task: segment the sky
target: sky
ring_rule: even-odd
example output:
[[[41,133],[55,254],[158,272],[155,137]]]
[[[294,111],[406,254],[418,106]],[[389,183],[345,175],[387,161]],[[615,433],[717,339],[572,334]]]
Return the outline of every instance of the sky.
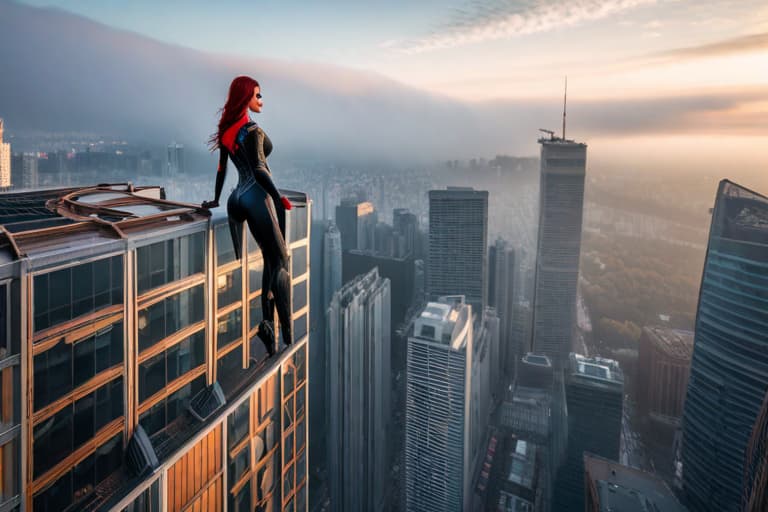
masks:
[[[764,0],[418,0],[324,0],[220,0],[215,2],[196,0],[18,0],[31,6],[59,8],[107,25],[176,45],[218,55],[271,59],[297,65],[327,64],[376,73],[406,86],[461,104],[476,103],[493,108],[501,102],[551,102],[553,107],[562,101],[564,78],[568,77],[569,120],[588,110],[593,120],[604,113],[603,147],[618,155],[626,148],[642,156],[661,139],[682,158],[700,148],[702,163],[712,162],[718,147],[700,141],[718,141],[747,165],[759,168],[768,164],[768,3]],[[649,127],[633,139],[616,119],[625,116],[633,128]],[[614,141],[604,130],[617,123]]]
[[[25,0],[26,4],[61,8],[109,25],[164,41],[209,52],[333,64],[380,73],[406,85],[467,101],[507,98],[547,97],[562,91],[564,75],[568,75],[572,95],[585,99],[689,95],[703,91],[736,95],[751,87],[768,85],[768,4],[763,0],[728,1],[668,0],[418,0],[374,0],[363,2],[352,0],[225,0],[216,2],[165,0]]]

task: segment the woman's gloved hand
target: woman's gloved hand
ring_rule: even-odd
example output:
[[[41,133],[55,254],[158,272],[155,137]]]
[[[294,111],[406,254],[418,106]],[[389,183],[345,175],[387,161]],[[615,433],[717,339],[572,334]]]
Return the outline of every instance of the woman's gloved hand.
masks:
[[[202,208],[211,209],[211,208],[215,208],[219,206],[219,202],[217,200],[214,200],[210,201],[203,201],[201,205]]]
[[[284,196],[280,196],[280,200],[285,210],[291,210],[292,208],[292,204],[288,198]]]

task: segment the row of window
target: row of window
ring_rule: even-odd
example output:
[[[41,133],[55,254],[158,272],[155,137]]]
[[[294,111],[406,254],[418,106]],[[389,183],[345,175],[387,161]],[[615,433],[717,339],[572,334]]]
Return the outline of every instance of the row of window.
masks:
[[[137,287],[139,295],[144,292],[204,271],[205,257],[205,235],[203,231],[187,236],[163,241],[141,247],[136,249],[137,273]]]
[[[151,408],[139,416],[139,423],[146,432],[150,436],[162,430],[177,418],[183,414],[189,402],[189,400],[206,386],[205,375],[201,375],[178,390],[162,400]]]
[[[139,311],[138,322],[138,336],[139,350],[142,351],[180,330],[203,320],[205,311],[204,294],[204,285],[200,284],[169,297]]]
[[[74,343],[67,343],[63,337],[52,348],[34,356],[34,407],[36,411],[66,395],[98,374],[123,362],[123,323],[120,321]]]

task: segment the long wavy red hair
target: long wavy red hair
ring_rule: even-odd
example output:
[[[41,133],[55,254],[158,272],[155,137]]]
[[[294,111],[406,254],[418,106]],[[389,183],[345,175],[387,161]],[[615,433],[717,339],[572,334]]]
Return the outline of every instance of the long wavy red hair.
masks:
[[[237,76],[231,83],[226,103],[221,110],[222,114],[219,122],[217,132],[210,137],[209,142],[212,151],[220,147],[222,137],[228,128],[241,119],[246,112],[247,106],[250,101],[253,97],[255,87],[260,86],[257,80],[247,76]]]

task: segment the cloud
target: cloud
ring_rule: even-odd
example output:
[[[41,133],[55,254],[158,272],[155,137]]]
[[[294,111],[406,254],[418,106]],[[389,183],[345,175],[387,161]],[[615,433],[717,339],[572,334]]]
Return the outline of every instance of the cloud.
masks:
[[[467,8],[455,10],[452,20],[426,37],[395,43],[388,42],[388,46],[408,54],[413,54],[427,52],[494,40],[506,39],[522,35],[551,31],[605,18],[620,12],[644,5],[655,4],[657,0],[532,0],[523,2],[512,0],[501,0],[483,1],[475,0]]]
[[[768,50],[768,32],[722,40],[717,42],[701,45],[674,49],[652,54],[648,56],[653,60],[667,61],[686,60],[725,56],[734,54],[764,51]]]

